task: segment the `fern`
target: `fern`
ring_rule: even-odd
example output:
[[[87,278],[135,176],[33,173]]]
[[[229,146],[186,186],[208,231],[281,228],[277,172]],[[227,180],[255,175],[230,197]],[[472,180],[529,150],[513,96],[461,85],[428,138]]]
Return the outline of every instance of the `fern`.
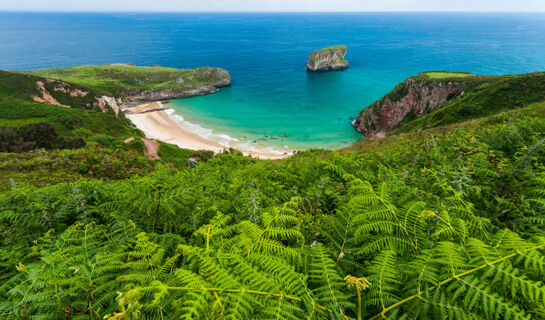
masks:
[[[348,295],[344,291],[346,284],[335,268],[335,263],[328,256],[324,247],[320,243],[313,246],[311,253],[311,262],[309,270],[309,284],[316,297],[316,301],[330,310],[336,311],[329,315],[333,318],[341,318],[340,316],[345,315],[346,311],[352,309],[353,305],[349,302]]]
[[[115,274],[121,270],[121,256],[117,253],[104,251],[104,245],[107,241],[102,229],[93,224],[77,224],[65,231],[57,241],[49,247],[43,248],[41,253],[43,264],[33,264],[20,269],[26,279],[8,292],[13,310],[7,318],[29,317],[39,319],[55,319],[69,317],[74,319],[94,317],[102,311],[107,311],[116,306],[111,304],[113,295],[119,286],[115,281]]]
[[[471,245],[467,248],[451,243],[444,243],[436,248],[422,252],[420,258],[410,263],[407,268],[395,269],[395,261],[385,262],[392,257],[386,253],[377,258],[373,275],[369,276],[370,282],[379,281],[379,288],[370,287],[370,305],[379,306],[381,311],[369,319],[387,318],[398,318],[394,314],[404,313],[417,314],[421,317],[431,317],[438,314],[444,314],[455,319],[465,319],[479,317],[486,319],[498,319],[501,313],[502,319],[530,319],[541,306],[544,292],[540,278],[533,277],[531,270],[508,272],[515,270],[508,264],[513,258],[545,249],[544,243],[532,245],[521,251],[506,249],[499,250],[474,239],[469,239]],[[410,279],[415,270],[419,272],[418,282],[410,281],[403,287],[398,279]],[[520,296],[519,289],[526,301],[524,310],[520,306]],[[405,296],[396,297],[393,292],[405,293]]]

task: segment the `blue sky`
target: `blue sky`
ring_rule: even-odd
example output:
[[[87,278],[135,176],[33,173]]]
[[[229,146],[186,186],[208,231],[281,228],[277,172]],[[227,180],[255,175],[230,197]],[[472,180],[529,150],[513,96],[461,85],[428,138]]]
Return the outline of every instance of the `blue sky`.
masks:
[[[0,0],[0,10],[31,11],[176,11],[180,12],[187,11],[248,11],[252,12],[261,11],[287,11],[291,12],[300,11],[314,12],[319,11],[531,11],[545,11],[545,0],[51,0],[47,1],[41,0]]]

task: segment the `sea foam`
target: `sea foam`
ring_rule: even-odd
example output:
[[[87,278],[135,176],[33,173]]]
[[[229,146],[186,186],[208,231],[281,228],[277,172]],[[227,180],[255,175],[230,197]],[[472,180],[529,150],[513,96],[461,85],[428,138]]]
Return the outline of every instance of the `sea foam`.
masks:
[[[195,134],[204,139],[214,141],[227,148],[234,148],[241,151],[245,151],[284,155],[283,154],[293,155],[293,151],[279,150],[272,146],[259,146],[249,141],[243,141],[237,138],[232,137],[224,133],[215,133],[211,129],[202,127],[201,125],[186,121],[183,116],[179,114],[173,109],[169,108],[162,111],[166,114],[179,126],[185,131]],[[283,148],[289,148],[287,145]]]

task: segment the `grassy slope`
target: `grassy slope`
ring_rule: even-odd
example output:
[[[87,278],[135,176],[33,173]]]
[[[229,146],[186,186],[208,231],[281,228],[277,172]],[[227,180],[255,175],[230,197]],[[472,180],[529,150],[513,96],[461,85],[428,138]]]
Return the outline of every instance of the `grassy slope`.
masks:
[[[61,80],[80,85],[96,89],[109,96],[122,97],[125,92],[148,90],[152,91],[167,90],[191,90],[199,87],[204,83],[214,83],[223,79],[228,73],[224,70],[213,68],[202,68],[183,70],[171,68],[157,67],[140,67],[128,65],[107,65],[103,66],[78,66],[66,68],[51,69],[39,70],[31,72],[32,74]]]
[[[471,75],[471,74],[463,72],[458,72],[438,71],[433,71],[429,72],[425,72],[424,75],[428,76],[430,78],[435,79],[456,78],[461,78],[466,77]]]
[[[417,129],[436,127],[455,123],[471,119],[483,117],[507,110],[525,107],[533,103],[545,101],[545,72],[527,74],[498,76],[493,77],[473,76],[460,78],[468,84],[464,94],[425,116],[414,120],[410,122],[398,131],[402,132]]]
[[[129,178],[134,175],[144,175],[150,173],[159,162],[175,168],[187,168],[188,158],[201,153],[198,151],[183,149],[171,144],[160,142],[159,161],[153,161],[143,156],[144,144],[139,138],[127,144],[119,140],[104,136],[100,142],[88,144],[87,148],[71,150],[55,150],[51,151],[39,150],[23,153],[0,153],[0,191],[10,188],[12,183],[17,185],[26,184],[37,186],[44,186],[57,184],[63,182],[73,182],[83,178],[110,180],[120,180]]]
[[[37,87],[36,82],[41,81],[44,85],[45,89],[58,101],[62,104],[70,106],[74,108],[87,109],[93,109],[93,105],[97,97],[101,97],[103,93],[96,89],[70,83],[66,83],[61,81],[47,81],[41,77],[28,74],[23,74],[16,72],[0,71],[0,97],[5,98],[9,97],[34,102],[31,97],[35,95],[41,97],[41,93]],[[72,96],[68,93],[54,89],[58,87],[65,87],[72,90],[81,90],[89,93],[84,96]]]
[[[52,90],[48,90],[61,104],[80,106],[82,108],[68,108],[35,102],[32,98],[33,95],[42,96],[36,86],[36,81],[46,82],[42,78],[24,74],[0,71],[0,126],[9,127],[15,127],[34,122],[45,122],[53,125],[59,134],[64,137],[81,137],[88,141],[92,141],[100,136],[107,136],[123,138],[140,133],[131,128],[129,120],[120,114],[118,118],[112,110],[104,113],[97,109],[85,107],[85,103],[92,101],[99,93],[91,89],[73,86],[92,92],[83,98],[74,97]]]
[[[451,100],[427,115],[417,118],[411,113],[396,127],[392,129],[391,133],[398,133],[441,126],[487,116],[507,110],[524,107],[534,103],[545,101],[545,73],[541,72],[515,75],[491,76],[472,75],[464,72],[433,72],[425,72],[410,78],[425,83],[441,83],[453,81],[465,83],[464,94]],[[400,83],[390,92],[371,106],[379,104],[388,98],[392,101],[397,101],[408,93],[408,88],[404,83]]]

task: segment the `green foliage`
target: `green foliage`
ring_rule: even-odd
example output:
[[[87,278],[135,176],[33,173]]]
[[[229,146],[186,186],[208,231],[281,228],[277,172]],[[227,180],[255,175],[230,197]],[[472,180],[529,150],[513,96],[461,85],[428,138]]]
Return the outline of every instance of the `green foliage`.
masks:
[[[280,161],[261,161],[233,153],[219,154],[191,169],[185,166],[189,152],[165,148],[165,165],[138,157],[139,145],[113,143],[117,150],[93,145],[86,149],[0,155],[3,190],[0,194],[0,315],[1,319],[425,319],[545,319],[545,201],[545,115],[542,103],[450,126],[400,134],[377,141],[364,141],[340,152],[310,150]],[[48,179],[56,184],[39,187]],[[39,178],[29,171],[47,176]]]
[[[225,70],[214,68],[202,68],[183,70],[171,68],[157,67],[138,67],[133,65],[121,64],[113,64],[115,65],[95,66],[80,66],[64,68],[40,70],[31,72],[31,74],[39,76],[62,80],[89,88],[92,88],[106,95],[117,97],[124,97],[125,93],[137,91],[143,91],[156,92],[162,90],[174,90],[182,92],[198,88],[205,84],[214,84],[226,78],[228,74]]]
[[[115,180],[126,179],[135,174],[145,174],[153,169],[154,164],[140,154],[140,147],[137,151],[129,149],[108,149],[100,146],[92,145],[85,149],[65,150],[55,150],[48,152],[42,149],[38,149],[28,153],[0,153],[0,190],[8,189],[14,185],[21,185],[29,183],[33,185],[49,185],[61,182],[71,182],[84,177],[91,178],[99,178],[107,180]],[[130,147],[123,144],[123,148]]]
[[[45,149],[50,150],[56,148],[77,149],[85,146],[85,141],[80,138],[73,139],[65,141],[59,138],[54,128],[46,123],[40,122],[38,123],[30,123],[20,127],[16,130],[5,128],[0,128],[0,152],[23,152],[38,149]]]
[[[0,97],[21,100],[23,101],[34,102],[33,97],[43,97],[42,91],[38,86],[39,82],[49,94],[61,104],[71,106],[72,108],[85,109],[94,109],[95,105],[96,99],[102,96],[102,92],[57,80],[53,80],[17,72],[0,71],[0,83],[3,83],[0,87]],[[84,94],[70,94],[70,92],[75,92],[77,91]],[[25,114],[31,115],[30,109]],[[1,111],[6,112],[6,110]]]
[[[464,72],[458,72],[438,71],[433,71],[429,72],[426,72],[422,74],[434,79],[455,78],[465,78],[463,77],[471,76],[471,74]]]
[[[410,77],[405,81],[399,84],[390,92],[367,108],[361,111],[359,115],[361,123],[371,126],[378,126],[378,128],[367,128],[371,130],[380,129],[384,124],[379,120],[371,122],[371,114],[364,111],[370,109],[375,116],[379,116],[385,107],[390,108],[389,102],[398,102],[412,92],[412,99],[418,100],[422,104],[428,102],[426,106],[417,110],[419,114],[415,115],[415,109],[408,113],[393,126],[384,126],[390,135],[438,127],[462,122],[468,120],[492,116],[501,112],[523,108],[545,101],[545,73],[541,72],[514,75],[494,76],[483,76],[460,72],[431,71]],[[458,87],[454,92],[450,92],[443,104],[430,110],[430,100],[423,94],[422,89],[431,90],[431,85],[444,87],[454,84]]]
[[[97,135],[103,135],[115,137],[121,139],[134,135],[142,135],[136,130],[131,128],[129,120],[122,115],[116,116],[113,111],[104,113],[96,110],[85,110],[62,107],[4,97],[0,96],[0,126],[15,128],[29,123],[44,122],[53,126],[59,135],[66,139],[73,138],[82,138],[87,141],[92,141]]]
[[[464,89],[464,94],[448,102],[443,106],[435,110],[429,114],[418,119],[412,121],[407,125],[402,127],[398,132],[404,132],[417,129],[427,128],[456,123],[470,119],[492,115],[502,111],[525,107],[533,103],[539,103],[545,101],[545,73],[528,73],[530,74],[489,77],[481,76],[476,76],[458,77],[455,81],[463,81],[466,85]],[[433,78],[433,80],[444,81],[439,78]]]

